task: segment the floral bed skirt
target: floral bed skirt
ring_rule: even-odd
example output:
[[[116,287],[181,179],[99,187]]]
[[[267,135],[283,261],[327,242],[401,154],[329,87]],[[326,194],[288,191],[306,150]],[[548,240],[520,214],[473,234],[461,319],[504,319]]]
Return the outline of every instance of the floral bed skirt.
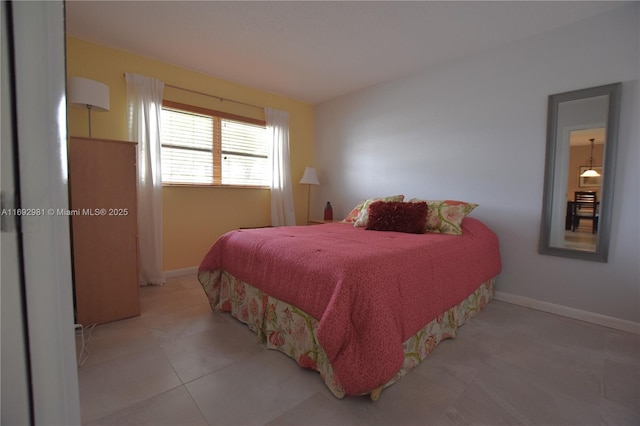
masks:
[[[260,342],[266,342],[268,349],[276,349],[297,361],[300,366],[318,371],[327,386],[336,397],[341,398],[345,397],[345,391],[337,380],[327,357],[318,341],[316,333],[318,321],[305,312],[292,305],[270,296],[224,271],[200,271],[198,278],[208,298],[212,308],[229,312],[256,333]],[[372,399],[376,399],[382,389],[393,384],[427,357],[442,340],[455,337],[457,328],[465,323],[493,299],[495,277],[482,284],[469,296],[456,306],[445,312],[427,324],[413,336],[403,343],[404,357],[403,366],[392,379],[381,387],[371,391]]]

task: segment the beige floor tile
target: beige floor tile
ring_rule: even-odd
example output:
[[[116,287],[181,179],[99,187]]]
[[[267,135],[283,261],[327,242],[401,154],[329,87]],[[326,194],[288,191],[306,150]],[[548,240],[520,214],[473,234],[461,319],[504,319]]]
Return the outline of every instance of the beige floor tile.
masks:
[[[478,386],[474,386],[469,389],[463,394],[461,398],[452,405],[447,410],[434,424],[441,425],[490,425],[494,426],[503,425],[514,425],[535,424],[529,422],[518,412],[502,406],[499,401],[484,389]]]
[[[486,368],[486,364],[500,344],[480,329],[472,329],[469,323],[458,329],[458,334],[456,338],[442,341],[423,363],[418,366],[417,371],[421,372],[423,368],[430,367],[436,367],[440,369],[463,383],[469,384],[482,370]]]
[[[487,325],[490,330],[499,335],[505,331],[523,331],[527,329],[535,329],[535,324],[544,324],[548,322],[548,315],[541,312],[507,303],[495,300],[490,303],[477,315],[470,320],[477,326],[481,324]]]
[[[89,422],[126,407],[181,385],[180,380],[160,348],[117,358],[94,365],[80,368],[79,373],[79,381],[82,422]]]
[[[419,371],[412,371],[398,382],[382,391],[379,401],[369,403],[369,410],[373,412],[381,425],[425,425],[442,416],[446,409],[457,400],[466,387],[464,383],[436,367],[432,367],[425,364],[418,367]]]
[[[456,335],[462,337],[462,339],[453,339],[450,341],[462,340],[471,343],[475,348],[483,353],[490,355],[494,353],[499,346],[509,334],[509,329],[503,329],[501,333],[496,333],[496,319],[491,317],[494,309],[499,309],[503,302],[495,301],[486,306],[484,310],[476,314],[470,321],[459,328]]]
[[[221,321],[211,310],[208,305],[197,304],[195,305],[162,313],[154,314],[147,313],[142,319],[148,329],[149,329],[153,336],[164,342],[206,330],[214,326],[217,322]]]
[[[247,328],[243,330],[234,330],[229,328],[226,321],[217,318],[215,326],[196,334],[189,335],[173,340],[162,345],[163,350],[184,384],[235,363],[252,354],[266,350],[265,346],[258,343],[256,335]]]
[[[632,363],[640,366],[640,335],[622,332],[614,330],[608,330],[606,336],[605,343],[605,356],[612,360],[624,363]]]
[[[591,352],[598,355],[603,354],[608,329],[597,325],[560,316],[545,313],[541,313],[547,316],[551,320],[546,324],[536,329],[535,336],[546,343],[551,344],[570,349],[574,349],[578,352]]]
[[[181,386],[123,409],[90,423],[90,425],[101,426],[111,425],[116,426],[128,425],[135,426],[140,426],[144,425],[151,426],[169,426],[173,425],[190,426],[207,425],[207,422],[184,387]]]
[[[185,386],[210,424],[233,425],[265,424],[278,417],[321,390],[325,386],[316,372],[299,368],[295,362],[282,353],[270,350],[265,350],[223,369],[189,383]]]
[[[85,345],[88,351],[88,356],[82,367],[84,368],[117,358],[129,356],[157,348],[161,342],[154,336],[146,325],[142,322],[140,318],[134,318],[125,320],[118,321],[97,326],[90,331],[85,331]],[[81,339],[77,334],[76,339],[76,345],[79,351],[81,345]]]
[[[591,351],[577,349],[574,345],[570,344],[565,347],[547,343],[531,337],[514,333],[510,337],[497,351],[494,358],[502,361],[526,373],[555,387],[563,393],[590,403],[597,405],[599,399],[603,374],[603,360],[602,353],[597,354]]]
[[[457,424],[482,424],[497,425],[508,424],[559,425],[588,425],[596,423],[599,416],[599,404],[570,397],[553,383],[498,359],[491,361],[490,368],[482,372],[447,411],[447,418]]]
[[[335,426],[360,425],[370,425],[379,423],[369,415],[363,415],[362,410],[356,410],[350,400],[338,400],[334,397],[321,392],[319,392],[267,424],[275,426],[324,426],[331,425]],[[366,401],[364,402],[370,405],[370,402]]]
[[[603,390],[602,394],[603,398],[614,403],[631,412],[635,412],[636,416],[640,421],[640,365],[621,363],[607,359],[604,362],[604,369]]]
[[[153,294],[140,298],[141,306],[141,310],[147,315],[156,315],[168,313],[183,309],[190,308],[196,305],[205,306],[209,306],[203,289],[173,287],[164,292],[154,286],[146,290],[152,290]],[[144,286],[141,290],[141,295],[145,290]],[[167,287],[166,285],[160,287]]]
[[[637,408],[633,409],[626,408],[610,400],[603,398],[600,405],[601,413],[599,421],[599,425],[604,426],[635,426],[640,425],[640,415]]]
[[[90,357],[79,371],[83,423],[130,425],[250,424],[343,425],[432,425],[500,424],[567,425],[639,425],[640,336],[613,330],[497,301],[493,302],[458,331],[457,338],[442,342],[425,362],[395,384],[383,391],[379,401],[373,402],[367,397],[334,398],[317,372],[302,369],[286,355],[267,349],[246,326],[228,315],[212,311],[195,276],[171,278],[165,286],[142,287],[140,292],[142,316],[96,327],[89,343]]]

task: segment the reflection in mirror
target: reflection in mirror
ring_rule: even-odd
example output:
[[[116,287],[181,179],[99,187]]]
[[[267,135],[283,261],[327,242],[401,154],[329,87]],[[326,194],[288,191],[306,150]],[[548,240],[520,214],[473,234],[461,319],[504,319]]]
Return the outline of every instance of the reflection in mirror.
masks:
[[[596,252],[596,239],[598,227],[599,211],[599,202],[602,198],[602,192],[601,188],[603,168],[603,157],[605,138],[605,127],[599,127],[569,131],[569,144],[570,148],[568,169],[569,171],[568,186],[566,194],[567,202],[564,233],[560,235],[560,239],[551,241],[553,247],[561,247],[592,252]]]
[[[621,83],[609,85],[574,91],[549,96],[547,132],[547,145],[543,210],[539,252],[545,254],[607,262],[613,187],[613,179]]]

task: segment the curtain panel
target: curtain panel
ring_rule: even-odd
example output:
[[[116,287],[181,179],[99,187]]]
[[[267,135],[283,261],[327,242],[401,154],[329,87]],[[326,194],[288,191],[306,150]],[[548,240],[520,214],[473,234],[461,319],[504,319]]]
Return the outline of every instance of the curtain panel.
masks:
[[[271,194],[271,221],[272,226],[290,226],[296,224],[292,192],[292,185],[290,169],[289,140],[289,116],[288,112],[265,107],[265,116],[269,147],[269,157],[271,161],[272,171]]]
[[[161,162],[161,114],[164,83],[150,77],[130,73],[126,73],[128,130],[130,139],[137,142],[138,154],[138,212],[139,266],[139,285],[164,284],[165,279],[162,267],[162,185]]]

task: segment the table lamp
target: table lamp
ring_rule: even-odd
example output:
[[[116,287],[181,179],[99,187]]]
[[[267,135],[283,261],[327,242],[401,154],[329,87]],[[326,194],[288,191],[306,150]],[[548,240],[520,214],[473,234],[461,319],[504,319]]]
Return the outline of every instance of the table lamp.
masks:
[[[309,221],[310,197],[310,185],[320,185],[315,168],[307,166],[301,179],[299,182],[301,184],[308,184],[308,195],[307,218],[307,225]]]

